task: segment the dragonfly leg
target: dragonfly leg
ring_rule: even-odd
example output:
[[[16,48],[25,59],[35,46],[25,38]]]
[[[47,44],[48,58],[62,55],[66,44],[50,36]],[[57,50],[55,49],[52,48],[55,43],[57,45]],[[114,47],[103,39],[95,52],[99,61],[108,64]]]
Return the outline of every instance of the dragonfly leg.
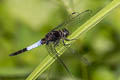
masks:
[[[54,49],[56,49],[56,46],[58,46],[60,40],[58,40],[54,43],[54,47],[53,45]],[[57,53],[55,54],[59,55],[61,54]]]
[[[63,39],[62,41],[64,46],[69,46],[71,44],[66,44]]]
[[[58,46],[58,44],[60,40],[58,40],[54,43],[54,47]]]
[[[66,48],[70,50],[70,52],[74,53],[74,50],[68,46],[72,45],[70,44],[66,44],[63,39],[63,44]]]

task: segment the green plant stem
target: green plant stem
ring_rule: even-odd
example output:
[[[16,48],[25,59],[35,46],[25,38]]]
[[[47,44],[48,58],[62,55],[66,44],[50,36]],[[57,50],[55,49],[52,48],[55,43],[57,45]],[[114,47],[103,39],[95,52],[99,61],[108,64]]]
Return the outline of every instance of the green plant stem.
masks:
[[[70,37],[70,38],[74,38],[78,37],[78,36],[92,28],[98,23],[107,15],[109,14],[107,13],[109,13],[113,10],[118,6],[120,5],[120,0],[115,0],[111,2],[111,3],[101,10],[89,20],[86,22],[75,31]]]
[[[115,0],[113,1],[104,8],[101,10],[95,15],[86,22],[81,26],[77,29],[76,30],[73,34],[71,34],[69,38],[75,38],[81,35],[81,34],[86,32],[92,28],[98,23],[107,15],[118,6],[120,5],[120,0]],[[26,80],[34,80],[40,76],[49,66],[50,68],[50,65],[54,63],[55,59],[53,59],[49,54],[37,67],[27,78]],[[64,50],[64,47],[60,47],[62,48],[57,52],[60,52],[62,50],[64,53],[65,48]],[[62,52],[60,53],[61,55],[62,53]]]

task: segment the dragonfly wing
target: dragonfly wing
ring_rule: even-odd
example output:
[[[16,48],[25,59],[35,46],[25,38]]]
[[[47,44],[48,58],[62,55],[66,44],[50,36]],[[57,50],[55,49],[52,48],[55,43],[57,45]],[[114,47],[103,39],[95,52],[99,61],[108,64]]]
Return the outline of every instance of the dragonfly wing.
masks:
[[[87,10],[82,12],[81,13],[75,12],[64,22],[53,29],[54,30],[66,28],[69,30],[73,30],[75,28],[76,30],[76,26],[79,27],[85,20],[86,22],[86,18],[87,20],[91,14],[92,11],[91,10]]]
[[[50,42],[47,46],[46,44],[46,47],[48,51],[50,54],[51,55],[52,53],[52,57],[56,59],[63,65],[66,70],[70,75],[71,77],[72,75],[72,74],[69,70],[66,65],[60,57],[59,57],[55,47],[53,43],[54,42]]]

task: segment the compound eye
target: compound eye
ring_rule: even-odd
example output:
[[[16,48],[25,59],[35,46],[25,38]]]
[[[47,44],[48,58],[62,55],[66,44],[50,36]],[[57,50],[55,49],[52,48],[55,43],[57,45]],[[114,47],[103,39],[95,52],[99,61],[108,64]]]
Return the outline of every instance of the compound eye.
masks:
[[[66,32],[63,34],[67,37],[69,35],[68,32]]]

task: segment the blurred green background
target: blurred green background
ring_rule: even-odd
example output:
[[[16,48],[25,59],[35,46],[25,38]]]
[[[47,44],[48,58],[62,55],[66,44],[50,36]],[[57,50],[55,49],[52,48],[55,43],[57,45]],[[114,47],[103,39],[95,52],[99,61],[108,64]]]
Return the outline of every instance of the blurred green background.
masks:
[[[45,46],[41,46],[37,48],[20,55],[13,57],[7,56],[11,53],[18,50],[28,46],[44,37],[44,35],[48,32],[53,28],[62,22],[68,17],[70,9],[74,11],[81,12],[88,9],[92,10],[94,14],[100,10],[111,2],[111,0],[0,0],[0,80],[25,80],[25,79],[37,66],[48,54],[48,53],[45,48]],[[64,53],[61,57],[72,73],[75,78],[75,80],[120,80],[120,7],[116,9],[92,29],[85,34],[80,37],[80,39],[75,42],[71,47],[74,51],[75,54],[71,54],[69,50]],[[71,80],[70,76],[69,75],[63,67],[59,63],[55,62],[49,69],[40,76],[38,80]],[[85,57],[88,61],[89,65],[84,62],[83,57]],[[76,54],[78,54],[83,55],[78,57]]]

